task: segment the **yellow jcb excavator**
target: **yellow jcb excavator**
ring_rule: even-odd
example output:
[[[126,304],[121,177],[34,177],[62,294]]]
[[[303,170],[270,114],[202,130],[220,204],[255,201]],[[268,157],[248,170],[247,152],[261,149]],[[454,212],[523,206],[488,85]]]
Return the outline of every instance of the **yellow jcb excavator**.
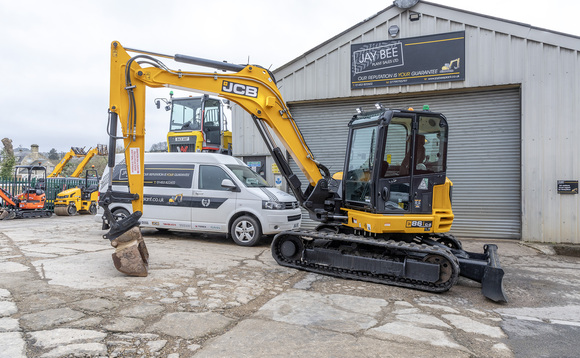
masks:
[[[268,70],[256,65],[239,65],[182,55],[173,56],[126,48],[116,41],[111,43],[111,77],[109,119],[109,168],[113,172],[115,140],[122,138],[124,142],[130,192],[113,192],[111,181],[100,202],[111,229],[105,236],[116,249],[112,259],[117,269],[129,275],[147,276],[148,252],[139,228],[139,219],[143,210],[145,95],[146,87],[171,87],[218,95],[239,105],[251,115],[294,194],[313,219],[322,222],[316,230],[299,230],[283,232],[274,237],[271,248],[273,257],[281,265],[323,274],[436,292],[448,291],[457,281],[460,275],[481,282],[483,295],[495,301],[507,301],[502,285],[504,272],[499,263],[496,245],[485,245],[483,254],[463,251],[460,242],[448,234],[453,220],[451,205],[451,182],[446,177],[448,126],[446,118],[441,114],[428,111],[395,110],[377,106],[376,110],[355,115],[349,123],[349,134],[343,175],[331,176],[327,168],[317,161],[309,149],[277,87],[274,76]],[[221,72],[210,73],[173,70],[161,62],[160,57],[169,58],[179,62],[214,68]],[[274,140],[275,134],[309,180],[304,186],[292,171],[283,153]],[[117,222],[108,207],[111,202],[132,202],[133,214]],[[117,137],[117,122],[122,125],[122,136]]]

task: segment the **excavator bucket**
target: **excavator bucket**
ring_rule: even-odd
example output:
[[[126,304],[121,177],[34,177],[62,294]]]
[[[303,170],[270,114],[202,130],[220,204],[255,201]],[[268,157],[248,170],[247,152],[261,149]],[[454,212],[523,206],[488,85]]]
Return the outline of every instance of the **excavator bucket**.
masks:
[[[146,277],[148,274],[148,262],[149,254],[139,227],[139,219],[142,214],[139,210],[120,220],[116,221],[106,203],[101,203],[105,211],[104,215],[107,219],[107,223],[103,220],[103,229],[110,228],[109,232],[102,237],[105,239],[109,239],[112,246],[116,249],[112,256],[114,265],[117,270],[130,276]],[[106,198],[111,195],[108,191],[104,196]]]
[[[139,227],[135,226],[115,239],[111,241],[111,245],[116,249],[112,256],[113,262],[117,270],[131,276],[146,277],[148,274],[148,260],[149,256],[148,251],[140,231]]]
[[[504,272],[500,265],[497,250],[497,245],[492,244],[484,245],[484,253],[482,254],[468,252],[461,250],[452,250],[456,255],[459,261],[460,271],[460,275],[481,283],[482,285],[482,292],[484,296],[496,302],[506,302],[508,301],[503,288],[503,280]]]
[[[8,210],[2,209],[0,207],[0,220],[3,220],[9,216],[9,212]]]

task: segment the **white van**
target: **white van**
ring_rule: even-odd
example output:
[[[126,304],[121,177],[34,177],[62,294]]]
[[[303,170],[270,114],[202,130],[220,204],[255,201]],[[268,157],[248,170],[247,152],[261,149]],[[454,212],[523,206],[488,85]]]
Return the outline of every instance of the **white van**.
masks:
[[[269,235],[299,227],[301,223],[301,212],[298,202],[294,196],[272,187],[241,160],[227,155],[207,153],[145,153],[144,202],[143,215],[140,220],[141,227],[148,227],[160,230],[180,230],[184,231],[226,233],[239,245],[252,246],[258,243],[262,235]],[[117,155],[117,163],[113,171],[113,191],[128,191],[128,182],[127,171],[123,155]],[[120,218],[128,216],[132,210],[131,204],[114,203],[109,207],[115,217]],[[109,181],[108,169],[106,169],[101,180],[99,190],[102,196],[106,191]],[[102,217],[103,209],[99,207],[98,219]]]

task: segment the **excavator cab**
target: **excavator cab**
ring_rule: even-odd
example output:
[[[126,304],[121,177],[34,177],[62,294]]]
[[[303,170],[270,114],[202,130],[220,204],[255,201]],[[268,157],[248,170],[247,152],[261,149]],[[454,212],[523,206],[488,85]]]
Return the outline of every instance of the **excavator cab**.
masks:
[[[231,132],[226,130],[225,126],[224,107],[222,100],[216,98],[212,98],[207,95],[196,97],[173,98],[171,93],[171,97],[169,101],[165,101],[167,105],[166,110],[171,110],[170,128],[168,134],[168,152],[214,152],[231,154]],[[161,99],[157,99],[155,103],[160,108]]]
[[[444,115],[427,112],[381,110],[356,116],[349,123],[350,135],[343,187],[346,207],[381,214],[431,214],[433,207],[433,188],[446,183],[446,161],[448,129]]]

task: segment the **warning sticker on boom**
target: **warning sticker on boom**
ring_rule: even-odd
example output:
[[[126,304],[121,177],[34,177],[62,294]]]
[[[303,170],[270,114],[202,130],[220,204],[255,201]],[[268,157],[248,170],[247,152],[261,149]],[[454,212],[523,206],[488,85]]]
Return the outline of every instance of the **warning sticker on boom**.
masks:
[[[140,175],[141,173],[140,149],[141,148],[135,147],[131,147],[133,148],[129,148],[129,155],[130,163],[129,161],[130,173],[132,175]]]

